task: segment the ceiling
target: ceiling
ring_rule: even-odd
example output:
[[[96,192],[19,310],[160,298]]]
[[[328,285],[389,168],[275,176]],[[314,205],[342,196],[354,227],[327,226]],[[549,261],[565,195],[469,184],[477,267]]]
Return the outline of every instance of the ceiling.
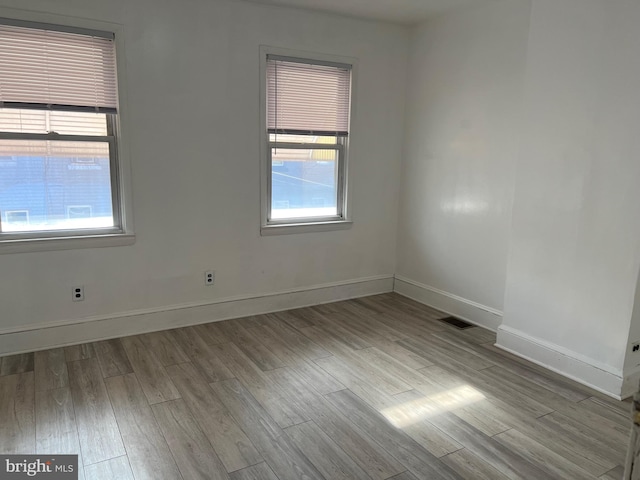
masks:
[[[405,24],[414,24],[451,9],[482,3],[488,0],[252,0],[261,3],[302,8],[376,20]]]

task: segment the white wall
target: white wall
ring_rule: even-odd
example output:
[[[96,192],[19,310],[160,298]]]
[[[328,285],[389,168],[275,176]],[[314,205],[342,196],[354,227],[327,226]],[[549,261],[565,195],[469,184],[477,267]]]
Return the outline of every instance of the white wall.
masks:
[[[514,160],[517,156],[530,5],[528,1],[504,0],[446,14],[421,25],[413,32],[409,67],[407,112],[398,249],[398,284],[400,291],[494,329],[499,325],[503,303],[514,176]]]
[[[124,24],[126,48],[117,54],[126,56],[127,72],[124,134],[130,146],[137,243],[128,247],[0,255],[0,332],[146,309],[160,309],[177,305],[211,302],[232,297],[257,295],[394,274],[398,182],[404,114],[404,92],[408,34],[403,27],[236,1],[210,0],[0,0],[0,7],[13,7]],[[352,128],[353,228],[342,231],[260,238],[259,173],[259,48],[261,44],[358,58],[357,113]],[[71,303],[71,286],[85,285],[86,301]],[[203,271],[216,269],[216,287],[204,287]],[[46,331],[35,342],[46,343]]]
[[[622,376],[640,260],[640,188],[639,136],[640,114],[640,29],[640,3],[626,0],[534,0],[532,12],[525,95],[525,118],[521,151],[518,161],[505,302],[504,327],[509,335],[519,335],[532,344],[531,356],[542,363],[546,354],[535,345],[564,353],[567,371],[584,368],[583,362],[616,377]],[[593,371],[593,382],[604,381],[595,379],[600,373]]]
[[[640,165],[638,161],[640,113],[640,3],[633,0],[532,0],[528,2],[497,2],[440,16],[416,28],[412,39],[408,83],[406,134],[398,247],[398,291],[486,326],[499,328],[498,345],[615,396],[630,394],[640,374],[640,352],[631,354],[631,344],[640,341],[640,215]]]

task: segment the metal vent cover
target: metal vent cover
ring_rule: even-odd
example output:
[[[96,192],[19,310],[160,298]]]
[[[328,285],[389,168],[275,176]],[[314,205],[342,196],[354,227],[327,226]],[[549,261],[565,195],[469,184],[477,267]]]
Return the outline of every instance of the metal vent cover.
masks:
[[[451,325],[459,329],[466,329],[472,327],[473,327],[473,325],[463,320],[456,317],[451,316],[443,318],[438,320]]]

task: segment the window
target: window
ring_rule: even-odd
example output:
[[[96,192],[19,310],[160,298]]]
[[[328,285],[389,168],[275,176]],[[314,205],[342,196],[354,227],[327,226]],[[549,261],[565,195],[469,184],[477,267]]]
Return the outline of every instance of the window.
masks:
[[[125,230],[120,180],[121,170],[118,160],[118,101],[114,33],[4,19],[0,19],[0,241],[49,239],[124,234]]]
[[[5,211],[5,221],[7,225],[28,225],[29,221],[29,212],[25,210],[19,211],[21,210],[15,211]]]
[[[264,103],[266,148],[263,182],[263,233],[271,227],[289,227],[348,223],[347,210],[347,159],[349,131],[352,73],[352,64],[304,59],[267,53],[265,57],[265,99]]]

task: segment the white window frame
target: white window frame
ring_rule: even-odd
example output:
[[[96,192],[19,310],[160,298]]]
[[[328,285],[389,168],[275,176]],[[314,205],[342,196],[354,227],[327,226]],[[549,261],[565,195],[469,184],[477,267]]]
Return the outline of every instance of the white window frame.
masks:
[[[110,146],[110,161],[112,190],[113,214],[117,226],[110,229],[98,229],[66,230],[27,232],[0,232],[0,254],[120,246],[135,244],[132,201],[129,149],[128,140],[121,132],[128,124],[127,107],[125,48],[124,29],[122,25],[112,23],[65,16],[0,7],[0,18],[24,22],[26,27],[32,25],[35,29],[40,24],[67,29],[92,30],[113,33],[116,52],[116,63],[119,106],[117,115],[107,115],[108,137],[104,137]],[[73,137],[73,141],[96,141],[102,137],[89,137],[85,139],[79,136],[56,135],[55,140],[63,140],[63,137]],[[24,138],[37,139],[45,139],[49,135],[21,134]],[[3,139],[12,135],[4,133]]]
[[[354,123],[355,116],[357,75],[357,58],[307,52],[267,46],[260,46],[260,128],[261,232],[261,236],[337,230],[350,228],[353,222],[351,215],[351,179],[349,173],[349,158],[353,156],[353,145],[350,141],[351,135],[345,138],[339,138],[336,144],[270,142],[267,126],[267,56],[271,55],[285,57],[313,64],[314,62],[344,64],[351,66],[350,117],[350,126]],[[309,217],[298,219],[271,219],[271,166],[272,148],[276,147],[280,148],[297,149],[321,149],[338,151],[337,207],[338,215],[326,217]]]

